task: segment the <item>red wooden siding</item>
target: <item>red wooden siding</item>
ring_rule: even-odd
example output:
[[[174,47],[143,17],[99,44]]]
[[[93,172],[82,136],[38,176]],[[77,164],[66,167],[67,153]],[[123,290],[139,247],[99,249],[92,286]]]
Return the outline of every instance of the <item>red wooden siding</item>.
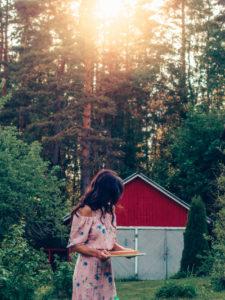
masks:
[[[124,194],[119,203],[124,207],[117,207],[116,211],[117,217],[117,226],[155,226],[162,227],[160,226],[173,227],[185,227],[186,225],[188,214],[188,210],[164,194],[160,191],[150,185],[140,178],[136,178],[125,184]]]

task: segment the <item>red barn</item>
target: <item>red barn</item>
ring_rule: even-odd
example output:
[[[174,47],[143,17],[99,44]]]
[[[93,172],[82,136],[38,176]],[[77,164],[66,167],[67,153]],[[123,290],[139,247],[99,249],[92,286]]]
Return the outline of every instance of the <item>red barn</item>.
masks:
[[[168,227],[185,227],[187,222],[189,206],[181,200],[142,174],[135,173],[126,179],[124,181],[125,188],[123,196],[117,209],[117,222],[119,226],[145,226]]]
[[[118,239],[121,244],[127,247],[141,250],[147,254],[143,257],[139,257],[129,260],[121,258],[114,258],[113,261],[115,274],[117,278],[123,278],[156,279],[163,279],[175,273],[179,270],[181,257],[183,248],[183,235],[188,217],[189,205],[159,185],[142,174],[135,173],[124,180],[125,189],[122,197],[116,209],[118,232]]]

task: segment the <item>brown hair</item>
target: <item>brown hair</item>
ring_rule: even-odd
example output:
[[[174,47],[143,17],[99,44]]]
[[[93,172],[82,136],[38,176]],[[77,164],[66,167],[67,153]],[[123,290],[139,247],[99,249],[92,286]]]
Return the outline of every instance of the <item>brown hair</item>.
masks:
[[[109,169],[102,169],[96,174],[90,183],[86,190],[84,194],[81,198],[79,202],[73,209],[71,215],[71,221],[74,214],[76,214],[79,209],[87,205],[94,211],[100,209],[102,214],[101,213],[101,218],[105,212],[112,214],[112,225],[114,220],[114,215],[113,211],[114,207],[123,193],[124,188],[122,179],[118,176],[116,172]]]

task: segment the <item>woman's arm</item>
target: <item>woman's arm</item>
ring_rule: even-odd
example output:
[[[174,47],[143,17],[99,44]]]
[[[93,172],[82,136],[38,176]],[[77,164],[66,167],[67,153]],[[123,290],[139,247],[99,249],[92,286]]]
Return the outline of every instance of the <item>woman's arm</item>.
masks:
[[[71,252],[77,252],[84,255],[89,256],[96,257],[102,260],[104,260],[108,259],[111,255],[107,250],[100,250],[92,248],[86,245],[80,244],[79,244],[71,247]]]

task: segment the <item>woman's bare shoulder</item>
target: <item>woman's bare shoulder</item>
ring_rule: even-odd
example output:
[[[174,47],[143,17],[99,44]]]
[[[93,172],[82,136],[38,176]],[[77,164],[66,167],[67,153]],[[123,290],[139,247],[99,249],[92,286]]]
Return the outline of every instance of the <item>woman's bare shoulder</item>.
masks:
[[[78,211],[81,216],[90,217],[92,216],[92,209],[87,205],[85,205],[85,206],[79,209]]]

